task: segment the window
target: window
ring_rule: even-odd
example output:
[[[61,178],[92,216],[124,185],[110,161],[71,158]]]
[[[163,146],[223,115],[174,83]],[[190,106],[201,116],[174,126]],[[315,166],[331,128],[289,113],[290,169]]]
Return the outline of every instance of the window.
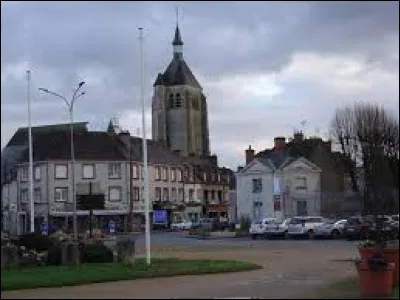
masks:
[[[162,169],[163,173],[162,171],[162,177],[163,181],[167,181],[168,179],[168,169],[167,167],[163,167]]]
[[[223,199],[222,198],[222,191],[218,190],[220,191],[217,191],[217,198],[220,203]]]
[[[178,197],[179,201],[183,202],[184,200],[184,189],[180,188],[178,191]]]
[[[262,190],[262,182],[261,178],[256,178],[258,179],[253,179],[253,193],[260,193]]]
[[[28,189],[21,189],[20,194],[20,201],[24,203],[28,202],[29,197],[28,196]]]
[[[85,179],[93,179],[95,177],[94,170],[95,168],[93,164],[85,164],[83,165],[82,166],[82,178]]]
[[[155,190],[155,195],[156,201],[161,201],[161,189],[160,187],[156,187]]]
[[[215,173],[212,173],[211,178],[212,182],[216,181],[215,180]]]
[[[171,181],[174,181],[172,182],[176,181],[176,169],[175,168],[171,168]]]
[[[55,165],[55,179],[67,179],[68,177],[68,166],[65,164],[61,165]]]
[[[192,182],[194,181],[194,171],[188,170],[189,174],[189,181]]]
[[[182,105],[181,101],[181,97],[180,93],[177,93],[175,97],[175,101],[174,106],[176,108],[180,108],[182,106],[181,103]]]
[[[221,175],[218,173],[217,177],[218,176],[217,178],[218,182],[221,182]]]
[[[109,201],[112,202],[116,202],[121,201],[122,197],[122,191],[121,187],[109,187]]]
[[[180,183],[182,180],[182,171],[183,170],[179,169],[177,171],[177,179]]]
[[[133,165],[132,168],[132,173],[133,179],[138,179],[139,177],[139,170],[138,165]]]
[[[34,180],[41,180],[41,167],[39,166],[35,166],[34,169]]]
[[[194,201],[194,190],[193,189],[189,189],[189,201]]]
[[[215,192],[213,189],[211,192],[211,200],[215,200]]]
[[[169,201],[169,189],[167,188],[163,188],[163,201]]]
[[[139,201],[140,198],[139,187],[133,187],[133,201]]]
[[[41,203],[42,201],[41,189],[39,188],[35,188],[34,191],[34,202],[37,203]]]
[[[143,185],[140,189],[141,193],[140,191],[140,198],[143,203],[145,201],[144,196],[144,189]]]
[[[305,177],[298,177],[297,180],[296,189],[299,190],[306,190],[307,188],[307,178]]]
[[[208,197],[209,193],[208,195],[208,190],[204,190],[204,200],[207,200],[205,201],[209,200]]]
[[[64,187],[58,187],[60,188],[55,188],[54,197],[54,201],[57,202],[64,202],[68,201],[68,188]]]
[[[156,176],[155,180],[161,180],[161,167],[157,166],[156,169]]]
[[[171,188],[171,199],[174,203],[177,199],[177,192],[176,188]]]
[[[108,164],[108,177],[111,179],[117,179],[121,178],[121,164],[119,163],[112,163]]]
[[[20,173],[20,180],[23,181],[27,181],[28,179],[28,167],[22,167]]]
[[[203,179],[206,183],[207,179],[207,174],[205,171],[203,174]]]
[[[173,94],[170,94],[169,97],[169,106],[170,108],[174,108],[174,103]]]

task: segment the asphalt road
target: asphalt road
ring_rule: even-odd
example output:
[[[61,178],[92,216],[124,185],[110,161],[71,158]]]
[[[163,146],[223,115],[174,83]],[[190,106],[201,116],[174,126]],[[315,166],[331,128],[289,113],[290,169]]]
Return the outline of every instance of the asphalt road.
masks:
[[[356,245],[357,241],[349,241],[342,239],[333,240],[329,239],[317,239],[313,240],[303,239],[265,239],[265,238],[253,240],[249,237],[244,237],[232,238],[228,237],[205,239],[201,239],[190,237],[189,238],[186,232],[156,232],[151,234],[151,245],[178,246],[216,246],[237,247],[268,248],[268,247],[275,248],[282,248],[315,247],[314,246],[331,248],[340,247],[340,248],[347,247],[352,248]],[[137,247],[141,248],[145,246],[145,238],[144,234],[137,235]]]

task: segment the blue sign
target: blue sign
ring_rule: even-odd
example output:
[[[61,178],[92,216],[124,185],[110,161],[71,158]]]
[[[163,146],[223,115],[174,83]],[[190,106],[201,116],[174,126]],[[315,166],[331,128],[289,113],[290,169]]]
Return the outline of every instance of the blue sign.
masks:
[[[109,223],[109,230],[110,234],[114,234],[115,232],[115,222],[111,220]]]
[[[44,235],[48,235],[48,229],[49,231],[48,224],[48,223],[44,221],[44,222],[41,223],[41,234]]]
[[[167,211],[168,210],[155,210],[153,213],[153,223],[167,223],[168,218]]]

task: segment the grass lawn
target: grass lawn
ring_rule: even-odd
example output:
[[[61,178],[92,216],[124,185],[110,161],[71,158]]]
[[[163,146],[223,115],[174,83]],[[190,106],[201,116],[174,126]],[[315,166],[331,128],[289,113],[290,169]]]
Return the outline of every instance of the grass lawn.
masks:
[[[220,273],[234,272],[254,270],[263,268],[261,266],[245,262],[228,260],[182,260],[173,258],[171,259],[153,259],[150,267],[148,267],[144,259],[137,259],[133,265],[112,263],[96,264],[86,264],[78,267],[70,266],[50,266],[33,268],[2,270],[1,283],[1,291],[44,287],[53,287],[68,286],[111,281],[126,280],[131,280],[143,278],[168,277],[182,275],[194,275]]]
[[[338,281],[322,288],[319,293],[321,299],[360,299],[358,288],[357,277],[352,277],[345,280]],[[399,288],[400,287],[396,286],[393,291],[392,299],[399,299]]]

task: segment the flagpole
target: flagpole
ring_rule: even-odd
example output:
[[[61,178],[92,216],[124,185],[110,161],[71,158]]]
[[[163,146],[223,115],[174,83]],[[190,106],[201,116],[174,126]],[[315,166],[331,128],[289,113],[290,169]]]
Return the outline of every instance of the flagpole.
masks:
[[[33,150],[32,139],[31,116],[31,105],[30,88],[30,84],[31,74],[30,70],[26,70],[27,76],[27,89],[28,111],[28,132],[29,154],[29,176],[29,186],[30,220],[30,231],[31,233],[35,232],[34,213],[34,204],[33,181]]]
[[[144,189],[145,211],[145,235],[146,257],[147,265],[151,264],[150,225],[150,206],[149,195],[148,172],[147,150],[146,129],[145,111],[144,88],[144,81],[143,74],[144,70],[143,53],[143,28],[139,28],[140,54],[141,65],[140,80],[140,92],[142,107],[142,129],[143,167],[143,181]]]

